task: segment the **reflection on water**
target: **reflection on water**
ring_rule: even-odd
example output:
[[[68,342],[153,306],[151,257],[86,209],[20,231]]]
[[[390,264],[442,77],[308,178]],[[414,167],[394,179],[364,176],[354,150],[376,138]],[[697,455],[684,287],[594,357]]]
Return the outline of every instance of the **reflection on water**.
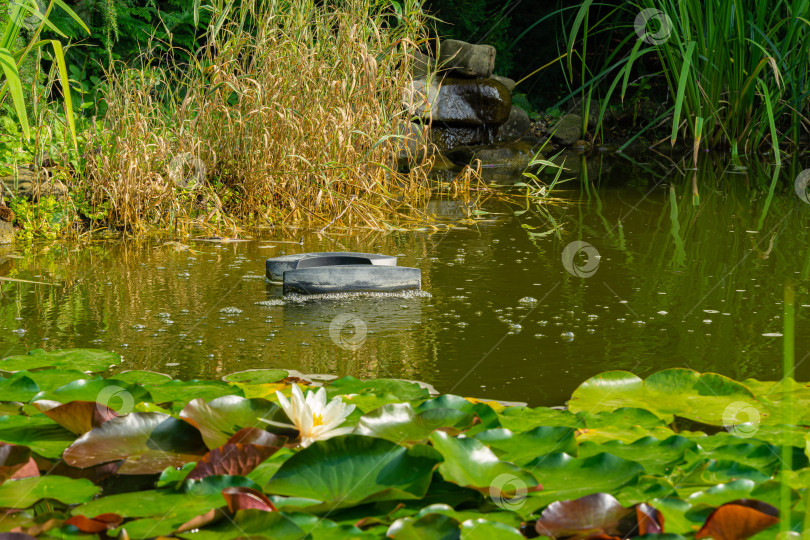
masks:
[[[494,203],[477,223],[442,231],[305,235],[303,246],[265,240],[231,244],[193,243],[189,251],[155,242],[99,241],[83,246],[41,243],[0,252],[0,275],[56,285],[0,282],[0,354],[21,353],[33,348],[101,347],[122,353],[126,369],[151,369],[182,377],[219,377],[231,371],[262,367],[285,367],[310,372],[419,379],[433,384],[439,391],[542,404],[561,404],[582,380],[601,371],[621,368],[645,375],[661,368],[681,366],[735,376],[775,379],[781,376],[783,286],[790,279],[796,286],[796,378],[810,380],[807,279],[810,273],[809,206],[794,194],[792,180],[799,170],[781,170],[769,199],[773,169],[751,170],[700,163],[700,172],[670,170],[658,164],[576,159],[565,163],[580,172],[582,180],[566,184],[565,203],[550,210],[552,218],[563,225],[559,236],[537,234],[548,228],[548,216]],[[343,298],[298,302],[281,300],[279,288],[264,282],[264,258],[288,253],[341,250],[399,254],[401,265],[421,267],[425,296]],[[434,202],[431,209],[453,219],[467,216],[454,203]],[[566,247],[576,240],[593,248],[573,250],[567,269],[562,258]],[[698,195],[693,192],[692,175],[697,174]]]

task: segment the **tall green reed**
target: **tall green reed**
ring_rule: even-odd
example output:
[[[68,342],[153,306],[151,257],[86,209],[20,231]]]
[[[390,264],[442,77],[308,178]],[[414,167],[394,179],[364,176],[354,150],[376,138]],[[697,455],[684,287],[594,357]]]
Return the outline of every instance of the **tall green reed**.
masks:
[[[697,147],[702,143],[709,146],[729,146],[735,151],[753,151],[768,142],[777,153],[780,142],[798,144],[801,123],[808,125],[810,76],[810,0],[733,0],[705,2],[701,0],[644,0],[616,6],[614,17],[601,20],[604,27],[583,25],[594,1],[588,0],[581,3],[569,35],[568,48],[571,53],[581,38],[584,43],[592,33],[612,31],[619,21],[627,34],[588,85],[612,80],[603,97],[602,115],[615,90],[624,100],[633,69],[644,55],[653,54],[658,58],[672,101],[671,140],[673,144],[679,135],[691,138]],[[643,10],[653,14],[646,27],[636,18]],[[652,35],[663,39],[644,39]]]

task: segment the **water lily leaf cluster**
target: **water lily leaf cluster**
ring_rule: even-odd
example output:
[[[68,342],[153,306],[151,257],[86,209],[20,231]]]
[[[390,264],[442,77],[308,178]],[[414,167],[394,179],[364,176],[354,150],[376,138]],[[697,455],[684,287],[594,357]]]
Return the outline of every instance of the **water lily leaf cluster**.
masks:
[[[565,408],[510,406],[452,395],[434,395],[415,382],[386,379],[364,381],[349,377],[327,381],[290,376],[286,370],[255,370],[228,375],[218,381],[184,381],[147,371],[122,371],[120,359],[108,352],[88,350],[37,352],[0,361],[0,532],[44,538],[106,537],[203,539],[272,538],[518,539],[528,537],[563,539],[661,538],[774,539],[779,529],[801,531],[809,513],[810,463],[806,455],[810,385],[789,380],[778,383],[743,381],[681,369],[666,370],[642,379],[626,372],[608,372],[582,383]]]

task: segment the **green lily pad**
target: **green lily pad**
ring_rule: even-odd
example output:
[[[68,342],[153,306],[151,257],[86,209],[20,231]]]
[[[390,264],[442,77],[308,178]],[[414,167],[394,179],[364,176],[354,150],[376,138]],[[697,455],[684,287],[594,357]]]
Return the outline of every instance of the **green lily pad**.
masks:
[[[524,464],[542,455],[565,452],[570,455],[577,455],[578,450],[573,428],[561,427],[540,426],[522,433],[514,433],[507,429],[500,428],[488,430],[477,434],[473,437],[482,442],[495,452],[500,459],[518,464]]]
[[[428,390],[413,382],[394,379],[377,379],[365,381],[357,379],[351,376],[347,376],[330,382],[327,387],[327,391],[330,398],[334,395],[359,394],[393,395],[398,399],[402,401],[411,401],[429,398],[430,396]]]
[[[111,461],[126,460],[118,470],[118,474],[154,474],[159,473],[169,466],[181,466],[191,461],[196,461],[207,451],[198,430],[187,423],[162,413],[131,413],[110,420],[79,437],[62,455],[68,465],[84,468]]]
[[[306,536],[305,532],[295,524],[295,522],[282,512],[267,512],[259,510],[251,509],[237,511],[232,520],[223,520],[200,531],[176,534],[181,538],[192,540],[228,540],[248,537],[252,539],[283,540],[299,540]]]
[[[478,440],[471,438],[460,439],[451,437],[440,431],[432,434],[430,439],[434,447],[444,457],[444,461],[439,465],[439,471],[447,482],[451,482],[463,487],[467,487],[489,493],[494,488],[507,487],[514,488],[513,481],[520,481],[527,490],[534,490],[538,488],[538,482],[532,474],[511,463],[499,460],[495,453]]]
[[[387,440],[351,434],[315,442],[286,461],[265,487],[265,493],[314,499],[322,502],[308,511],[325,511],[352,506],[371,500],[377,501],[417,499],[423,497],[429,487],[433,470],[439,460],[437,453],[429,447],[418,445],[409,449],[395,444]]]
[[[33,477],[7,481],[0,486],[0,508],[26,508],[45,498],[57,500],[65,504],[75,504],[87,502],[100,492],[100,489],[87,479],[75,479],[52,475],[48,476]]]
[[[27,402],[41,390],[31,378],[24,376],[20,377],[4,378],[0,378],[0,400],[5,401],[12,401]]]
[[[58,459],[66,448],[75,440],[75,435],[43,415],[39,415],[35,417],[19,416],[0,416],[0,441],[8,443],[27,446],[36,453],[47,458]]]
[[[521,540],[526,538],[516,528],[500,523],[491,521],[481,518],[465,520],[461,525],[461,540]]]
[[[65,367],[87,372],[100,372],[121,363],[122,359],[117,353],[96,349],[68,349],[51,351],[47,352],[41,349],[35,349],[24,355],[13,356],[0,360],[0,371],[8,371],[13,372],[17,371],[48,367],[54,368]]]
[[[77,370],[67,369],[42,369],[44,370],[30,371],[25,370],[14,373],[13,377],[19,377],[24,376],[34,381],[41,391],[50,391],[65,385],[67,383],[81,379],[101,378],[100,376],[90,377],[87,374]]]
[[[283,411],[276,404],[261,398],[255,398],[249,399],[234,395],[230,395],[213,399],[207,402],[202,398],[194,399],[187,404],[180,413],[180,418],[185,420],[199,429],[205,442],[209,449],[217,448],[227,443],[229,438],[242,428],[251,427],[263,429],[269,425],[259,419],[263,418],[278,422],[289,422]]]
[[[251,369],[230,374],[223,377],[222,380],[228,382],[232,382],[258,384],[274,383],[280,381],[288,376],[289,372],[283,369]]]
[[[130,411],[135,404],[146,401],[152,401],[151,395],[140,386],[115,379],[99,379],[81,379],[73,381],[53,390],[41,392],[34,396],[33,401],[46,400],[57,401],[61,403],[66,403],[72,401],[82,401],[97,402],[124,414]]]
[[[726,377],[711,373],[701,374],[689,369],[675,368],[658,372],[643,380],[629,372],[615,371],[600,374],[586,381],[575,390],[569,403],[569,408],[573,413],[608,411],[624,407],[639,408],[649,410],[670,424],[676,415],[709,425],[723,425],[723,415],[726,408],[736,402],[748,403],[756,407],[755,396],[747,387]]]
[[[221,381],[207,381],[193,380],[187,381],[173,380],[168,382],[159,384],[145,384],[144,388],[149,391],[155,403],[174,402],[178,402],[185,403],[197,398],[209,401],[219,397],[231,395],[243,396],[242,390],[234,386]]]
[[[698,449],[694,441],[676,435],[662,441],[652,437],[645,437],[630,444],[626,444],[620,441],[612,441],[607,443],[597,444],[589,442],[580,443],[580,457],[587,457],[606,452],[618,457],[634,461],[642,465],[647,473],[664,475],[668,473],[670,468],[679,463],[684,462],[684,453],[689,450],[696,454]]]
[[[438,429],[448,430],[454,433],[458,433],[471,425],[474,418],[473,412],[465,412],[451,408],[428,408],[417,414],[410,403],[393,403],[381,407],[361,417],[355,429],[357,434],[383,438],[399,444],[414,444],[426,440],[431,433]]]
[[[170,381],[173,379],[168,375],[157,372],[145,370],[130,370],[121,372],[115,375],[115,379],[134,384],[142,384],[159,385]]]
[[[532,512],[554,501],[576,499],[591,494],[601,492],[609,493],[625,485],[636,482],[643,471],[643,467],[638,463],[620,458],[607,453],[603,453],[588,457],[575,458],[565,454],[554,454],[540,458],[526,465],[527,470],[532,471],[543,486],[543,491],[530,494],[520,512]]]
[[[434,513],[431,513],[417,517],[407,517],[396,520],[388,529],[386,536],[395,540],[451,540],[460,538],[459,523],[456,519],[447,515]]]
[[[522,431],[527,431],[539,426],[560,427],[577,427],[581,426],[582,421],[569,411],[565,410],[553,409],[545,407],[532,408],[519,406],[515,406],[504,409],[499,415],[500,422],[503,427],[517,432]]]

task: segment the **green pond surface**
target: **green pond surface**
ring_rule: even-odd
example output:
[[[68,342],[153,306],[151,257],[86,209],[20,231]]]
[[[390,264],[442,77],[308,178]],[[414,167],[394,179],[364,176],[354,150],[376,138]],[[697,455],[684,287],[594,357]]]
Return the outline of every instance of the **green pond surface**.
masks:
[[[802,167],[782,169],[769,197],[773,170],[765,166],[737,168],[704,160],[696,172],[660,163],[634,164],[617,158],[568,161],[574,179],[553,194],[560,200],[542,212],[490,200],[484,207],[489,213],[465,220],[462,204],[435,200],[429,206],[439,220],[459,228],[414,232],[303,233],[303,245],[273,241],[299,239],[302,233],[292,229],[271,230],[260,240],[224,244],[183,240],[192,250],[179,251],[161,241],[98,240],[83,244],[37,243],[0,249],[0,275],[54,284],[0,283],[0,355],[20,354],[35,348],[95,347],[122,353],[122,369],[149,369],[184,378],[217,378],[238,370],[281,367],[308,373],[415,379],[432,384],[441,392],[543,405],[561,405],[584,379],[605,370],[629,370],[642,376],[670,366],[718,372],[737,378],[779,379],[782,375],[784,285],[792,281],[796,294],[796,379],[810,381],[810,296],[807,289],[810,272],[810,206],[794,193],[793,180]],[[265,258],[291,253],[346,250],[399,255],[399,265],[421,267],[424,296],[283,301],[279,288],[264,281]],[[552,226],[549,216],[560,226],[559,234],[540,235]],[[589,243],[576,254],[569,245],[576,241]],[[498,180],[520,180],[520,176],[499,174]],[[698,206],[693,195],[693,179],[699,187]]]

